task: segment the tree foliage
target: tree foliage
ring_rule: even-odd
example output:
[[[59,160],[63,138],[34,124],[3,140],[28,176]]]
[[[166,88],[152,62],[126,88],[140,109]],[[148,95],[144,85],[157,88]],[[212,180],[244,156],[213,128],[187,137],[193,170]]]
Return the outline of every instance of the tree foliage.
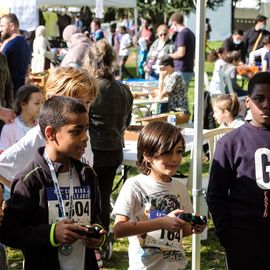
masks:
[[[196,0],[137,0],[137,4],[139,12],[139,14],[143,17],[150,17],[152,20],[153,24],[159,24],[164,22],[164,18],[169,18],[170,15],[177,10],[181,11],[185,14],[189,14],[192,10],[195,10],[196,6]],[[207,3],[207,7],[214,10],[216,8],[223,5],[223,4],[225,0],[208,0]]]

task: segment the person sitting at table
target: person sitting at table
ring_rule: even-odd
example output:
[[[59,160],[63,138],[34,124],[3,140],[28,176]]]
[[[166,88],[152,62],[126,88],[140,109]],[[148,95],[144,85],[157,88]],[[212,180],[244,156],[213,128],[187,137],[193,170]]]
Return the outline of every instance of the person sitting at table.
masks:
[[[158,65],[160,60],[163,55],[173,53],[174,51],[174,44],[169,38],[168,26],[164,24],[161,24],[157,29],[157,33],[158,39],[156,39],[154,43],[151,46],[149,52],[148,51],[147,58],[145,64],[145,71],[146,73],[145,78],[148,79],[155,79],[155,80],[159,78],[159,74],[158,69],[153,68]]]
[[[239,96],[245,96],[247,95],[246,91],[243,90],[239,84],[238,86],[237,79],[237,70],[236,68],[239,64],[241,60],[241,58],[240,53],[236,51],[231,51],[233,52],[228,52],[225,58],[225,60],[226,64],[221,69],[231,80],[234,92]]]
[[[245,59],[245,51],[243,39],[244,39],[244,31],[241,29],[235,29],[232,35],[224,40],[222,46],[225,50],[226,52],[237,51],[240,53],[241,57],[241,61],[244,63],[246,62]]]
[[[270,35],[268,35],[263,38],[263,47],[257,50],[250,52],[249,57],[249,64],[250,66],[254,66],[257,65],[256,60],[257,59],[259,58],[259,63],[261,62],[262,67],[263,67],[266,61],[265,62],[265,57],[266,53],[270,51]]]
[[[189,115],[188,102],[185,87],[186,87],[180,72],[174,70],[174,62],[173,58],[168,55],[164,55],[160,60],[160,68],[159,85],[157,99],[160,100],[167,96],[168,96],[168,103],[160,103],[160,113],[171,111],[181,111],[185,114],[186,122],[189,120]]]

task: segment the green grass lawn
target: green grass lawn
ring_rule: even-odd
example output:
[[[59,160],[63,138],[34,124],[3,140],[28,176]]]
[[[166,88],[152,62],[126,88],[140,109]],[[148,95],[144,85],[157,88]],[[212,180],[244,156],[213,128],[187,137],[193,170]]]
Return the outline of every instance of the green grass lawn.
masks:
[[[202,241],[201,250],[201,270],[220,270],[225,269],[224,250],[221,248],[215,235],[213,225],[211,221],[209,221],[208,228],[208,240]],[[113,256],[108,262],[104,262],[105,266],[104,270],[105,269],[116,270],[127,269],[128,265],[128,257],[127,252],[128,244],[127,239],[121,239],[114,242],[113,249]],[[22,263],[23,257],[20,251],[8,248],[8,253],[9,265],[11,270],[16,269],[22,269]],[[191,269],[191,237],[184,238],[184,246],[187,258],[188,258],[189,262],[187,269]],[[191,111],[193,111],[194,97],[194,79],[190,85],[188,96]],[[189,155],[185,154],[181,167],[181,172],[187,175],[189,170]],[[205,62],[205,70],[209,76],[209,80],[211,79],[214,63]],[[135,77],[136,74],[136,65],[134,62],[134,56],[127,64],[127,66]],[[221,42],[210,42],[209,47],[213,50],[221,45]],[[208,171],[208,165],[203,165],[203,171],[204,173]],[[135,168],[132,168],[130,175],[135,175],[137,172]],[[116,198],[119,191],[119,189],[114,192],[113,197]],[[116,179],[116,182],[119,177],[119,175]]]

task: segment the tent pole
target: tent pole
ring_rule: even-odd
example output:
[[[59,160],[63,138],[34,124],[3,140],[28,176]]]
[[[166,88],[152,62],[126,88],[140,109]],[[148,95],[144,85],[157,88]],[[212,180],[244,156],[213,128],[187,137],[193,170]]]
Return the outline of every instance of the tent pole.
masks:
[[[138,11],[137,7],[135,8],[134,9],[134,16],[135,32],[135,36],[137,36],[138,32]],[[137,76],[139,74],[138,67],[138,49],[136,45],[135,48],[135,54],[136,68],[136,72]]]
[[[204,71],[205,49],[205,14],[206,0],[197,0],[196,11],[196,36],[195,59],[195,78],[194,101],[194,128],[195,130],[193,156],[193,186],[192,190],[193,200],[193,206],[195,213],[200,213],[200,203],[203,198],[202,195],[202,142],[203,120],[203,106],[204,98],[203,100],[204,84]],[[192,270],[200,270],[200,246],[201,244],[199,235],[193,234],[192,237]]]

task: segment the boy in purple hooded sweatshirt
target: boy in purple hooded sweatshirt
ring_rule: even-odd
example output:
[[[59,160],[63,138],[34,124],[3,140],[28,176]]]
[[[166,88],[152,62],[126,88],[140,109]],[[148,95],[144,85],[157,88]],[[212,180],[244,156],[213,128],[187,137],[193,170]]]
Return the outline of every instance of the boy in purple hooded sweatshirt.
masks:
[[[210,180],[207,195],[207,201],[214,223],[217,235],[226,252],[227,262],[229,270],[235,270],[268,269],[270,264],[269,248],[270,238],[270,215],[268,202],[269,198],[270,182],[270,81],[270,72],[260,72],[250,79],[248,87],[248,96],[245,101],[252,114],[252,120],[227,134],[218,141],[210,174]]]

